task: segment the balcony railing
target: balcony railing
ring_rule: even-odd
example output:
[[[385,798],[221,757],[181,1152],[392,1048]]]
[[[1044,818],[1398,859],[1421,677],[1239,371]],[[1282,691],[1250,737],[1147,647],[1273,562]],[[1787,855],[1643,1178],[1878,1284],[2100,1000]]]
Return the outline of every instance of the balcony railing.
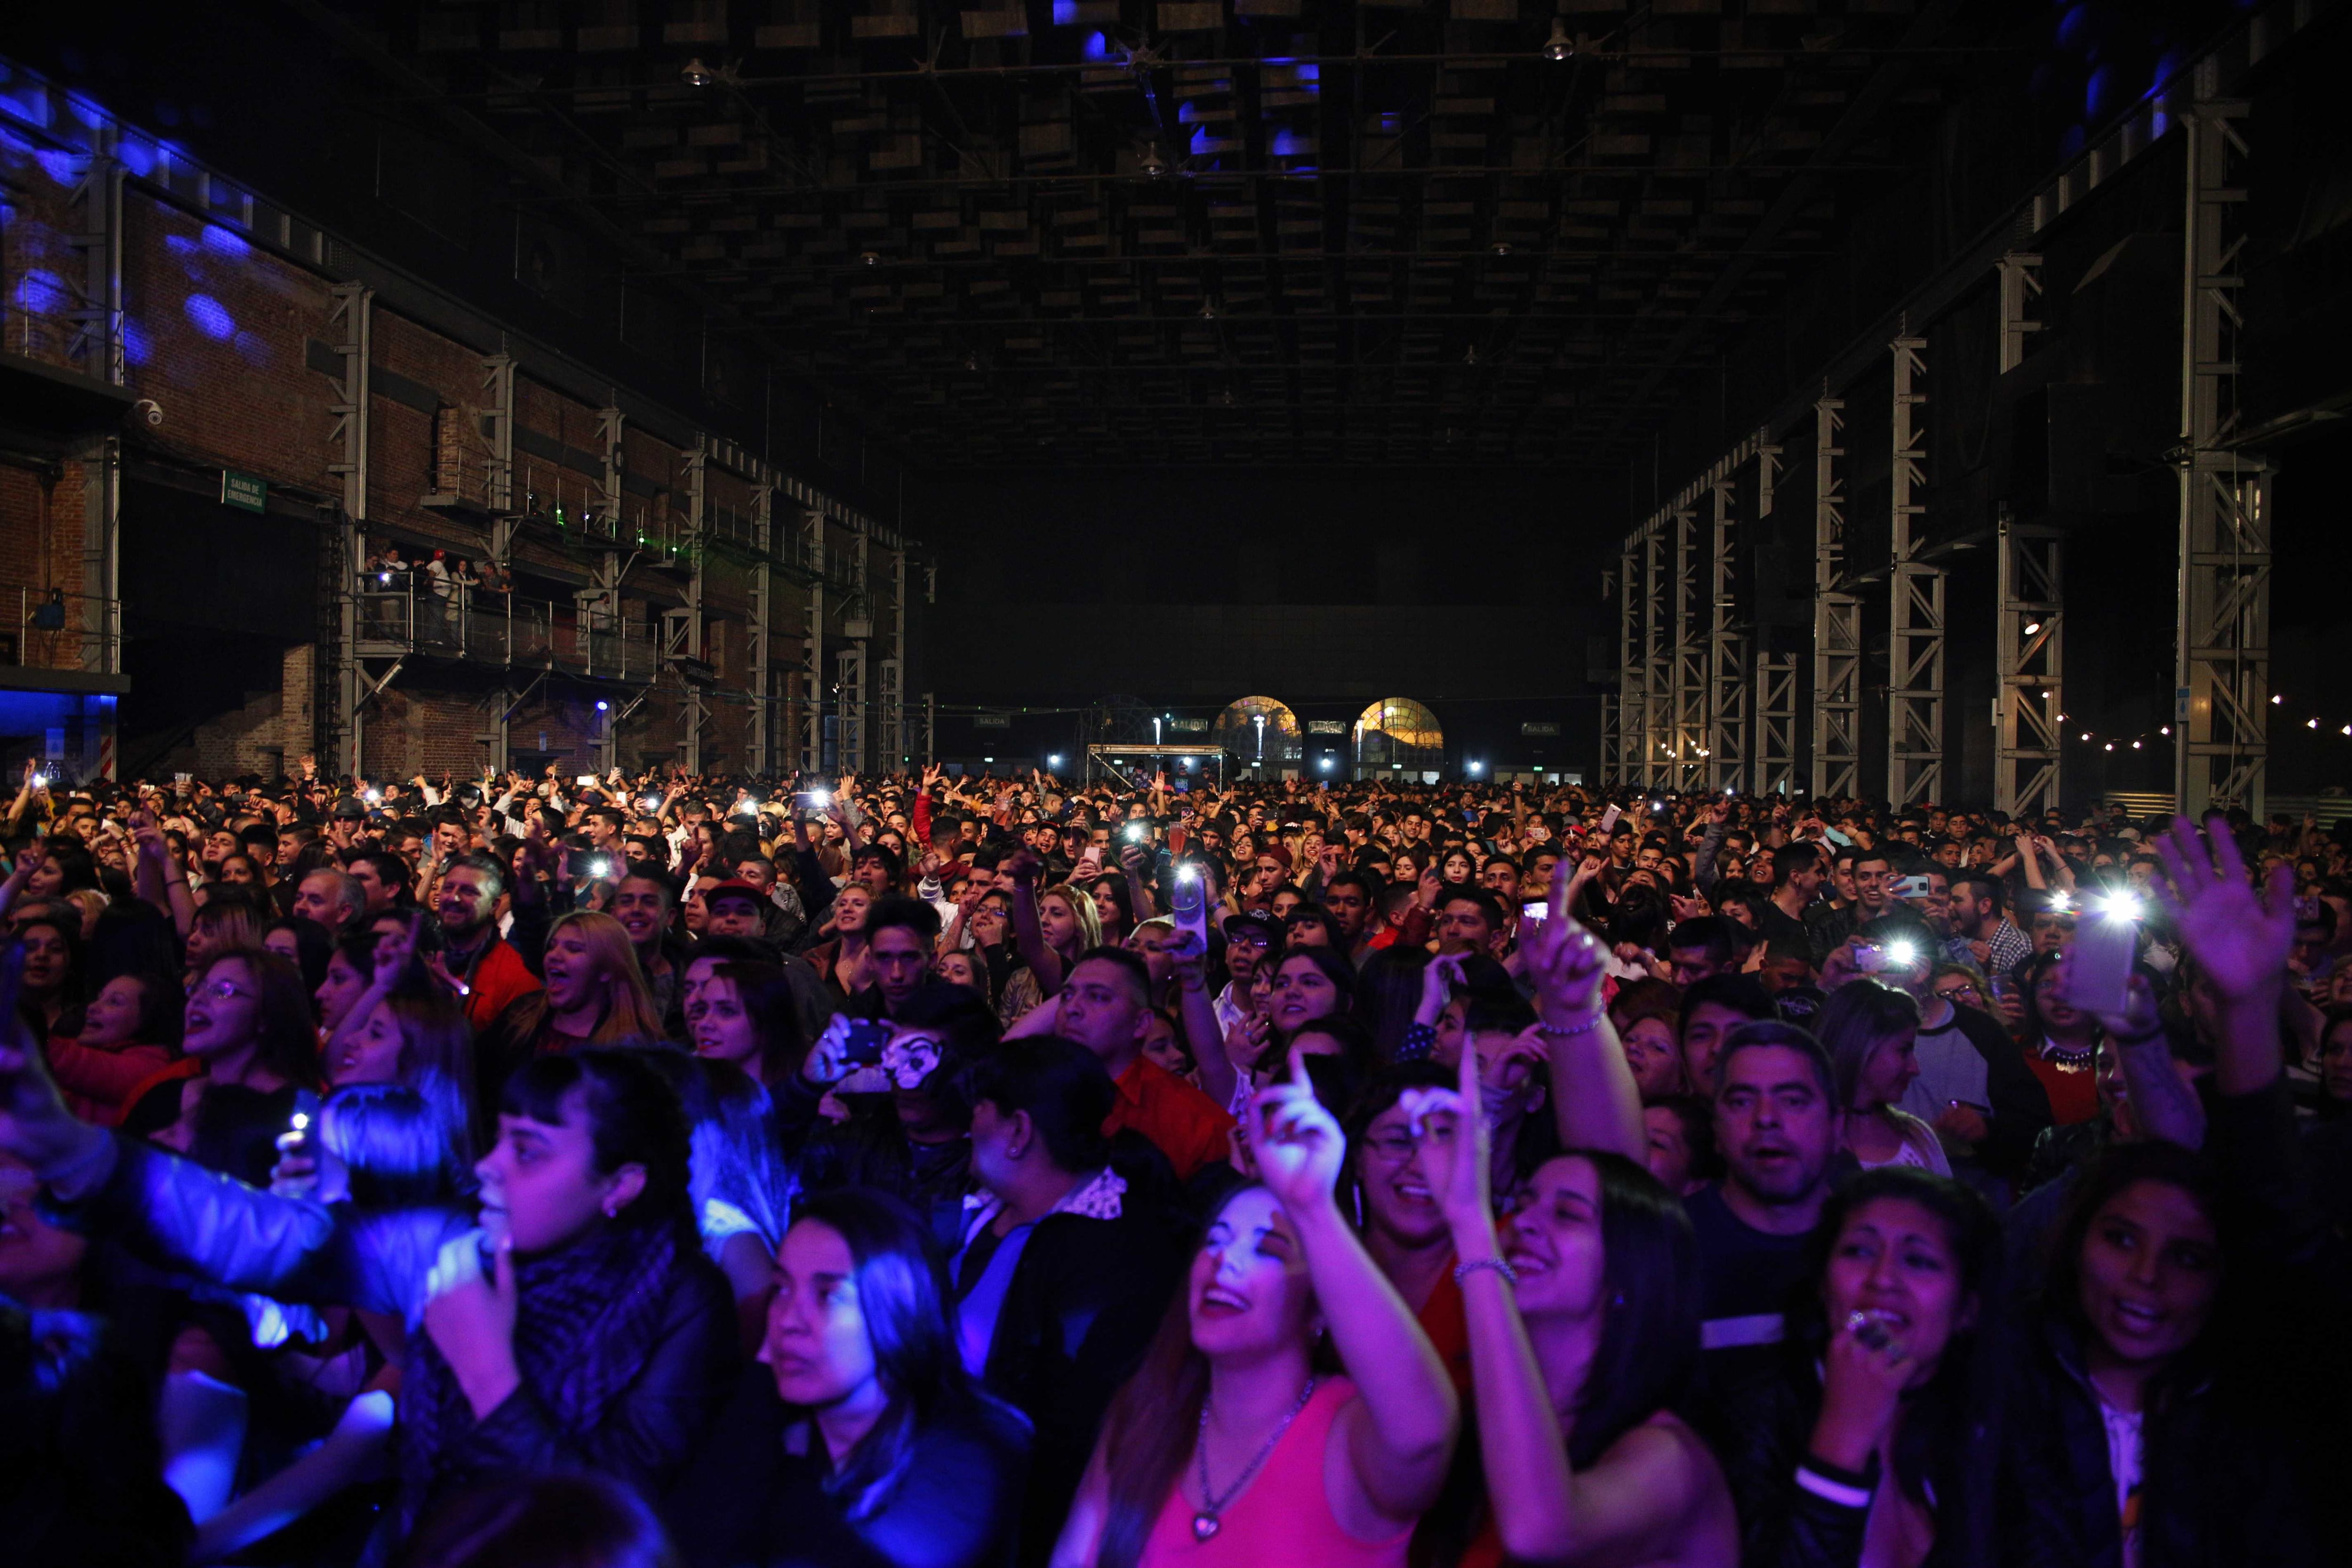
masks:
[[[653,629],[606,610],[456,584],[444,595],[413,573],[380,572],[362,574],[357,586],[357,652],[365,658],[412,654],[492,665],[559,669],[586,677],[649,683],[657,672],[657,652]]]

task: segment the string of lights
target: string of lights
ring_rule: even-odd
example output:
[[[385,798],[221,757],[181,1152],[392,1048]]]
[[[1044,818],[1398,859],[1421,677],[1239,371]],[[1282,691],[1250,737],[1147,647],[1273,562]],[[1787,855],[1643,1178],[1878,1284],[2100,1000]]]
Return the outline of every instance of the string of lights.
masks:
[[[2151,731],[2144,730],[2134,733],[2105,733],[2087,729],[2074,731],[2075,743],[2098,747],[2105,752],[2114,752],[2119,750],[2142,750],[2159,741],[2170,741],[2174,728],[2167,723]],[[2332,731],[2345,737],[2352,737],[2352,722],[2338,722],[2335,717],[2309,713],[2304,718],[2302,727],[2312,731]],[[2287,706],[2284,694],[2273,694],[2268,701],[2275,708]],[[2062,712],[2055,716],[2057,723],[2069,724],[2069,716]]]

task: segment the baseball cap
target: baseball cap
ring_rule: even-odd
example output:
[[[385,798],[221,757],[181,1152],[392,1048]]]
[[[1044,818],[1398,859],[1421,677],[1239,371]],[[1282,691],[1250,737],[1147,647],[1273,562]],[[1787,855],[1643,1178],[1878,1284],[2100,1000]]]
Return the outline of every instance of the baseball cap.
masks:
[[[1255,933],[1270,948],[1277,948],[1284,944],[1286,929],[1283,921],[1268,911],[1251,910],[1228,916],[1221,927],[1229,941],[1244,933]]]
[[[740,897],[757,904],[767,901],[767,894],[754,883],[741,879],[730,879],[709,889],[704,895],[706,906],[715,903],[723,898]]]

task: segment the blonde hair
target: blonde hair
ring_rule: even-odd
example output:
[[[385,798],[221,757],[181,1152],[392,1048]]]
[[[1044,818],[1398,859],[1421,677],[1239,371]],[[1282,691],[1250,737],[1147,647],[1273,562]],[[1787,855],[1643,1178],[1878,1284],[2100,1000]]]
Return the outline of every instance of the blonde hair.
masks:
[[[1091,893],[1075,883],[1063,883],[1045,889],[1038,895],[1041,900],[1047,897],[1059,897],[1071,908],[1078,928],[1076,952],[1083,952],[1101,943],[1103,940],[1099,916]]]
[[[551,946],[560,932],[575,930],[587,948],[593,974],[609,983],[609,1002],[589,1043],[605,1045],[637,1040],[660,1040],[665,1029],[638,963],[636,952],[625,929],[615,918],[600,911],[576,910],[558,918],[550,927],[547,940]]]

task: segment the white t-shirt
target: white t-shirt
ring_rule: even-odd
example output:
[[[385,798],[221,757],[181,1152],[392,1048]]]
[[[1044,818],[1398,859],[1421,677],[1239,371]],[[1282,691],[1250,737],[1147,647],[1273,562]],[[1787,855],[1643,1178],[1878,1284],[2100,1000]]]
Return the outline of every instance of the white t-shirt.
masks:
[[[2137,1568],[2139,1542],[2137,1495],[2141,1481],[2143,1413],[2119,1411],[2102,1400],[2100,1404],[2121,1530],[2123,1568]]]

